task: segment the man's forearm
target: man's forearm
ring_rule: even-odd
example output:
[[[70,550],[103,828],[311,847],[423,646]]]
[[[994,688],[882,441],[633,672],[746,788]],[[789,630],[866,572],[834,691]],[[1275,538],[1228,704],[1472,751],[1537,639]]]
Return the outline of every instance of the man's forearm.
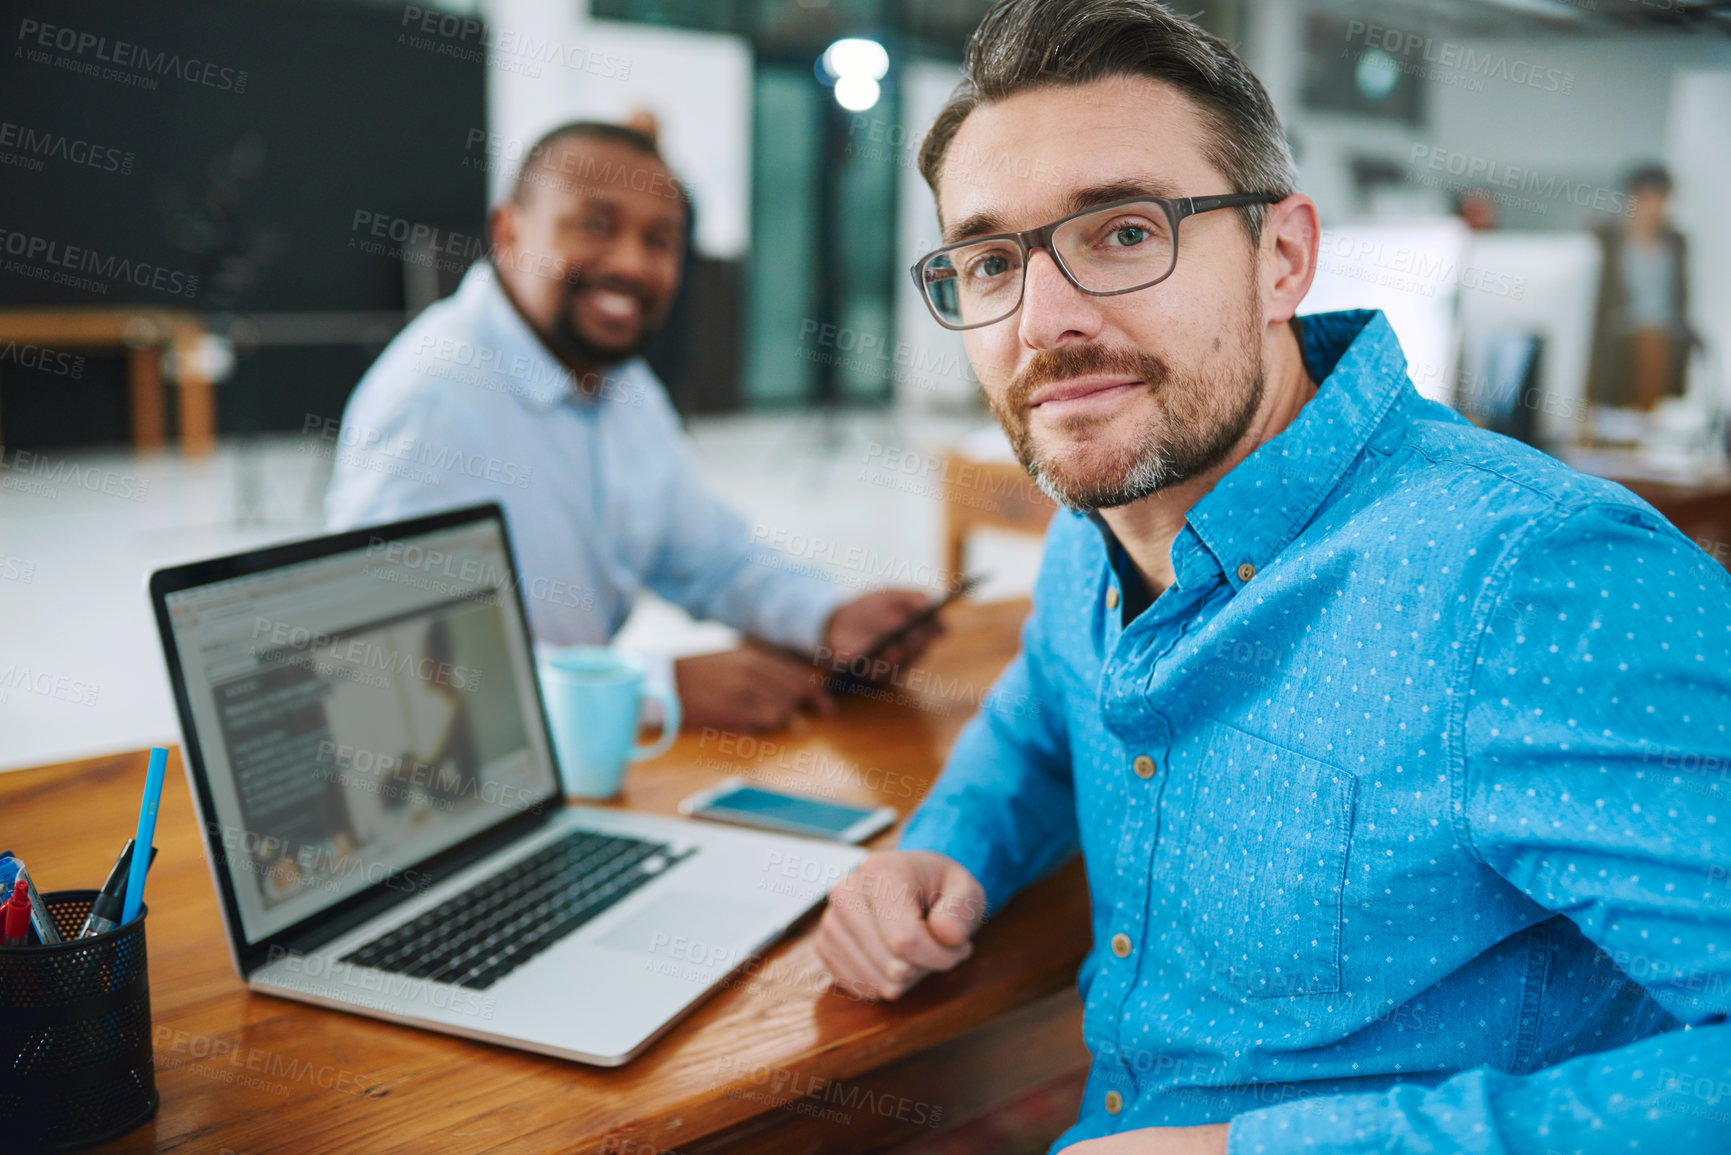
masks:
[[[1636,1150],[1678,1155],[1731,1150],[1731,1024],[1721,1024],[1668,1032],[1609,1052],[1585,1055],[1521,1078],[1482,1067],[1460,1074],[1433,1088],[1404,1084],[1379,1093],[1304,1099],[1248,1113],[1232,1120],[1227,1155],[1296,1155],[1301,1152],[1328,1152],[1332,1155],[1617,1155]]]

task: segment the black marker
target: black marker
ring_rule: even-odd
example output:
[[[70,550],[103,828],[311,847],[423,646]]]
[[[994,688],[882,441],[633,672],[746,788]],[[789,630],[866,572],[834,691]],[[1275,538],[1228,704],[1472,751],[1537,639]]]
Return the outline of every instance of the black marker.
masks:
[[[93,905],[89,914],[79,933],[78,938],[91,937],[113,929],[119,925],[135,842],[129,838]],[[152,846],[146,871],[153,862],[158,848]]]

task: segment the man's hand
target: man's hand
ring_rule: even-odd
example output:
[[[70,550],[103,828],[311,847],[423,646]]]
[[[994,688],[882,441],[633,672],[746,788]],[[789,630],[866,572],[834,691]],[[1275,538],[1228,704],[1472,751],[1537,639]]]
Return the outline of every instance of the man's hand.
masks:
[[[928,973],[949,970],[972,955],[971,937],[985,919],[984,889],[962,865],[943,855],[925,851],[875,852],[832,890],[814,942],[818,953],[834,980],[834,986],[860,999],[897,999]]]
[[[865,595],[841,606],[832,613],[825,631],[824,644],[832,654],[832,665],[838,671],[844,669],[852,658],[869,653],[882,638],[905,625],[908,621],[931,606],[932,600],[927,594],[912,589],[891,589]],[[935,618],[913,630],[890,646],[875,659],[885,669],[914,661],[943,630]],[[866,670],[864,676],[871,677],[873,672]]]
[[[746,648],[680,659],[674,662],[674,676],[685,729],[709,727],[740,731],[760,731],[784,728],[803,706],[827,716],[835,712],[834,700],[823,691],[822,679],[809,667],[756,649]]]
[[[1192,1127],[1165,1127],[1140,1129],[1070,1145],[1062,1149],[1059,1155],[1226,1155],[1229,1124],[1212,1124]]]

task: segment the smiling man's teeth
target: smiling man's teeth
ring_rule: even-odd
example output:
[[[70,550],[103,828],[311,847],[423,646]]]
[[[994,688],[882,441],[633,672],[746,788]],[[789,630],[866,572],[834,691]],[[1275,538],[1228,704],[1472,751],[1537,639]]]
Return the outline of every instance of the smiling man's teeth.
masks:
[[[599,311],[610,316],[621,318],[634,318],[640,313],[640,305],[636,299],[627,294],[606,290],[593,290],[590,294],[590,303]]]

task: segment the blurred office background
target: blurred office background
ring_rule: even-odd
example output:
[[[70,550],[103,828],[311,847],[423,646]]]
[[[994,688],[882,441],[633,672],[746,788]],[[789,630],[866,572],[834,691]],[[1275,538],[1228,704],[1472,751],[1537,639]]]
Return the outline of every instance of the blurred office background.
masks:
[[[68,48],[13,55],[0,81],[0,546],[0,768],[131,747],[171,735],[173,717],[142,586],[155,565],[318,531],[334,423],[358,378],[407,318],[451,290],[484,243],[484,214],[537,134],[566,119],[653,116],[666,155],[697,203],[695,250],[678,314],[650,356],[689,427],[708,478],[766,538],[794,543],[849,582],[943,585],[955,568],[989,572],[985,597],[1029,589],[1044,510],[1010,474],[957,338],[929,321],[905,271],[938,232],[915,159],[924,128],[955,82],[962,48],[988,0],[422,0],[194,0],[146,9],[112,0],[14,7],[8,20],[74,30]],[[1391,314],[1420,389],[1490,425],[1652,493],[1706,549],[1729,561],[1724,415],[1731,392],[1731,10],[1695,0],[1211,0],[1184,5],[1242,50],[1274,97],[1327,230],[1311,309],[1372,305]],[[1607,253],[1624,266],[1633,172],[1661,169],[1666,227],[1687,239],[1686,294],[1660,289],[1674,340],[1658,353],[1664,387],[1635,387],[1636,356],[1604,346]],[[722,644],[726,633],[649,603],[627,625],[627,640],[679,652]],[[202,61],[192,78],[108,69],[77,38],[86,33]],[[70,246],[97,253],[96,271],[55,279]]]

